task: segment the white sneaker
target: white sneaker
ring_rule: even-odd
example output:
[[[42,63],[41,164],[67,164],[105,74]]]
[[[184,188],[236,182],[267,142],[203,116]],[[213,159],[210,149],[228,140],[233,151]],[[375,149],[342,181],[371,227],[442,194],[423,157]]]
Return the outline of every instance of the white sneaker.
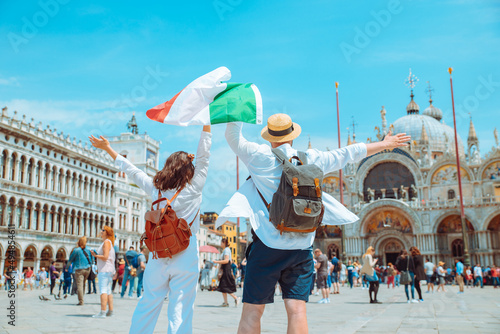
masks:
[[[409,301],[408,299],[407,303],[411,303],[410,299]]]
[[[328,297],[326,300],[326,303],[330,303],[330,299]]]
[[[317,292],[313,295],[318,296],[319,296],[319,292]]]
[[[94,318],[106,318],[106,311],[102,311],[102,309],[99,313],[92,316]]]
[[[419,303],[419,301],[415,299],[412,299],[411,302],[414,303]]]
[[[317,302],[320,304],[322,304],[327,303],[326,299],[322,299]]]

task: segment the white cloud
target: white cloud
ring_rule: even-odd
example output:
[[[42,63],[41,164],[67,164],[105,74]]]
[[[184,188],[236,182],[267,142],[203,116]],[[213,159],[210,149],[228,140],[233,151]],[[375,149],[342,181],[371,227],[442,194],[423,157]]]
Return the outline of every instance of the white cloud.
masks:
[[[19,87],[20,85],[20,84],[17,78],[13,77],[5,78],[0,77],[0,85],[9,86],[15,86]]]

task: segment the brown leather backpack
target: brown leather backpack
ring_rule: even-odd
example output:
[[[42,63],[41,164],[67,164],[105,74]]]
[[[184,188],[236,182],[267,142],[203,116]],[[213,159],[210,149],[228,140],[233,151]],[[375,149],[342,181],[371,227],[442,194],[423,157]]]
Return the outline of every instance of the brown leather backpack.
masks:
[[[153,259],[170,257],[186,249],[189,245],[192,233],[190,228],[199,213],[199,210],[192,221],[189,225],[183,218],[178,218],[171,205],[182,189],[181,187],[170,200],[162,196],[160,190],[158,193],[158,200],[154,201],[151,206],[151,210],[146,212],[145,217],[146,222],[145,227],[145,231],[141,238],[141,246],[144,241],[150,252],[153,252]],[[159,209],[159,203],[163,201],[167,201],[167,205],[163,208]],[[156,210],[153,209],[156,204]]]

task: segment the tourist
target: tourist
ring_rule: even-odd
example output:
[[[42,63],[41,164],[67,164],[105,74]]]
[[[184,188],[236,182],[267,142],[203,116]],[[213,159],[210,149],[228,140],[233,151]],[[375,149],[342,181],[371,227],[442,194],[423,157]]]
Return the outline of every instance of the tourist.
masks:
[[[241,288],[245,287],[244,286],[244,281],[246,272],[246,268],[247,262],[246,258],[244,258],[243,261],[240,262],[240,266],[239,266],[241,278],[240,283]]]
[[[68,261],[67,266],[73,265],[73,269],[75,273],[76,284],[77,288],[78,299],[79,301],[77,305],[80,306],[84,305],[85,283],[90,273],[92,263],[93,259],[92,255],[88,249],[86,248],[87,238],[84,236],[79,238],[77,245],[78,247],[73,250]]]
[[[414,262],[412,258],[405,249],[403,249],[397,259],[395,265],[399,272],[408,272],[410,278],[409,282],[404,282],[405,288],[405,292],[407,299],[407,303],[419,303],[414,297],[414,283],[415,273]],[[410,298],[409,289],[409,285],[411,288],[411,300]]]
[[[64,284],[63,291],[64,298],[67,298],[67,294],[71,292],[72,278],[73,269],[72,265],[68,266],[68,262],[67,260],[62,270],[63,276],[62,274]]]
[[[238,304],[238,299],[235,294],[236,290],[236,283],[234,275],[231,266],[231,250],[229,247],[229,242],[227,237],[224,237],[221,242],[221,246],[223,249],[222,256],[221,260],[217,260],[213,261],[215,264],[219,264],[219,285],[217,291],[221,292],[223,297],[223,303],[220,307],[228,307],[229,305],[227,298],[228,293],[234,300],[235,306],[239,305]]]
[[[213,263],[212,261],[208,261],[204,259],[203,263],[203,268],[201,272],[201,279],[200,286],[201,284],[201,289],[207,289],[211,286],[211,282],[210,278],[212,269],[213,267]]]
[[[480,265],[480,263],[477,263],[473,270],[474,274],[474,286],[479,283],[481,287],[482,289],[483,287],[483,274],[482,269]]]
[[[472,268],[469,266],[468,265],[465,271],[465,277],[467,288],[472,287],[473,287],[474,283],[473,275],[472,272]]]
[[[410,248],[410,251],[414,265],[414,285],[419,297],[419,302],[423,302],[421,287],[420,283],[422,280],[426,280],[426,273],[425,273],[423,257],[417,247],[414,246]]]
[[[92,273],[94,274],[93,279],[89,279],[87,280],[88,284],[88,294],[95,294],[97,293],[96,286],[96,282],[95,280],[97,276],[98,272],[98,268],[93,259],[92,263],[91,268]]]
[[[444,264],[446,264],[442,261],[439,261],[437,271],[438,282],[439,282],[436,292],[439,292],[440,287],[444,293],[445,291],[446,293],[445,286],[445,279],[447,272],[444,268]]]
[[[98,272],[97,276],[99,285],[101,309],[99,313],[92,316],[95,318],[103,318],[111,316],[113,313],[113,296],[111,290],[112,279],[115,272],[115,256],[116,256],[114,248],[114,232],[112,228],[108,226],[104,226],[100,234],[101,238],[103,242],[98,249],[97,252],[91,251],[92,255],[97,259],[97,267]]]
[[[369,282],[369,291],[370,303],[374,303],[378,304],[382,303],[377,300],[377,296],[380,282],[374,267],[378,261],[378,258],[373,260],[373,256],[376,252],[372,246],[369,246],[366,251],[362,258],[363,261],[363,265],[360,272],[363,277]],[[373,292],[373,297],[371,296]]]
[[[434,292],[435,272],[435,267],[433,263],[431,262],[429,258],[427,258],[427,260],[425,264],[424,263],[424,268],[426,276],[427,285],[427,289],[426,293],[429,293],[430,291]]]
[[[395,282],[394,284],[395,276],[395,271],[392,263],[389,262],[388,264],[387,273],[387,284],[388,288],[390,288],[391,283],[394,290],[395,286]]]
[[[346,283],[347,275],[347,268],[345,264],[343,262],[339,260],[340,271],[340,275],[339,279],[342,284],[342,287],[344,287],[345,281]]]
[[[342,264],[340,260],[334,255],[334,256],[331,261],[332,266],[331,271],[332,291],[333,294],[339,294],[339,277],[341,272],[342,266]]]
[[[319,293],[316,289],[316,292],[314,292],[316,285],[317,270],[316,267],[317,261],[314,257],[313,260],[313,274],[311,282],[311,290],[310,295],[319,295]]]
[[[134,282],[136,277],[137,271],[134,272],[134,268],[131,263],[135,257],[139,255],[135,250],[133,246],[130,246],[128,251],[125,254],[125,260],[126,264],[122,282],[121,294],[120,298],[124,298],[128,285],[129,290],[128,295],[129,298],[132,298],[133,294]]]
[[[266,304],[274,302],[274,286],[280,282],[288,318],[288,328],[297,332],[305,333],[307,329],[306,304],[309,298],[311,277],[313,270],[313,255],[311,251],[316,232],[302,233],[291,233],[290,228],[270,221],[269,210],[274,207],[268,205],[278,189],[283,171],[283,164],[292,157],[303,154],[292,148],[293,140],[298,137],[301,131],[300,126],[292,121],[287,114],[275,114],[268,118],[266,127],[261,131],[261,135],[271,146],[247,141],[243,136],[241,123],[227,123],[226,140],[233,151],[246,166],[251,177],[240,189],[238,194],[230,200],[219,218],[227,215],[250,218],[252,242],[248,247],[246,283],[243,293],[244,308],[239,328],[239,333],[260,331],[260,321]],[[304,152],[305,164],[318,166],[325,175],[341,169],[349,162],[357,162],[366,157],[384,150],[406,145],[410,138],[401,134],[393,136],[388,132],[383,142],[365,144],[360,142],[341,149],[326,152],[310,149]],[[345,224],[359,219],[351,214],[345,207],[323,192],[321,196],[324,207],[325,222],[336,224],[335,220],[341,220]],[[280,226],[281,231],[275,226]]]
[[[321,291],[322,299],[317,303],[330,303],[329,294],[329,289],[327,288],[328,266],[328,259],[326,255],[324,255],[320,249],[315,249],[314,254],[316,258],[317,263],[315,265],[315,269],[317,270],[316,283],[318,291]]]
[[[58,278],[59,273],[60,272],[56,271],[55,265],[55,261],[53,261],[52,260],[51,265],[49,268],[50,286],[50,295],[54,294],[53,293],[53,288],[55,287],[57,276]]]
[[[148,246],[144,245],[141,248],[141,252],[138,257],[138,265],[139,265],[137,269],[137,289],[136,294],[137,292],[137,298],[140,299],[142,298],[143,282],[144,273],[146,266],[146,257],[145,255],[148,251],[147,247]]]
[[[101,136],[99,140],[94,137],[90,138],[93,146],[106,151],[115,162],[115,166],[129,177],[129,180],[135,184],[154,200],[160,198],[174,199],[170,204],[178,217],[183,219],[191,225],[191,235],[189,246],[183,251],[170,258],[154,258],[151,251],[149,255],[149,260],[143,277],[144,291],[143,297],[138,302],[132,318],[130,333],[153,333],[166,296],[169,296],[168,315],[168,333],[192,333],[193,304],[195,300],[199,269],[198,265],[199,261],[198,246],[196,233],[199,228],[199,210],[202,199],[202,192],[207,176],[211,142],[210,126],[204,126],[199,143],[196,159],[196,165],[193,164],[194,155],[181,151],[172,153],[167,159],[163,168],[152,178],[122,156],[117,154],[111,147],[108,140]],[[160,207],[164,206],[167,202],[161,201]],[[122,281],[123,287],[127,280]]]
[[[459,287],[459,291],[458,294],[460,294],[464,293],[464,266],[462,262],[458,259],[455,259],[455,268],[456,273],[455,280]]]
[[[44,266],[43,268],[42,266],[40,274],[40,284],[42,291],[45,288],[47,279],[47,273]]]
[[[354,267],[351,260],[348,260],[347,267],[346,266],[347,272],[347,277],[349,284],[349,285],[352,290],[354,282],[353,281],[353,275]]]
[[[33,289],[33,283],[34,273],[31,267],[28,267],[25,276],[25,284],[29,285],[31,292]]]
[[[117,281],[119,286],[119,290],[120,292],[122,288],[122,284],[125,270],[125,261],[123,258],[119,260],[118,264],[117,277],[118,275]]]

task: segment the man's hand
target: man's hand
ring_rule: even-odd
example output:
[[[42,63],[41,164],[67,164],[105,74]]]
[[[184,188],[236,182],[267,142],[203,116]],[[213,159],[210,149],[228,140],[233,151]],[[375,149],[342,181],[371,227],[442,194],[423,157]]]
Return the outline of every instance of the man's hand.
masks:
[[[411,137],[406,135],[406,133],[400,133],[393,136],[391,130],[385,137],[383,141],[383,143],[387,145],[386,149],[393,149],[397,147],[406,147],[408,146],[407,142],[409,141]]]
[[[110,144],[108,140],[104,137],[102,135],[98,138],[97,138],[92,135],[89,138],[91,142],[92,146],[93,146],[99,149],[106,150],[109,148],[110,148]]]

